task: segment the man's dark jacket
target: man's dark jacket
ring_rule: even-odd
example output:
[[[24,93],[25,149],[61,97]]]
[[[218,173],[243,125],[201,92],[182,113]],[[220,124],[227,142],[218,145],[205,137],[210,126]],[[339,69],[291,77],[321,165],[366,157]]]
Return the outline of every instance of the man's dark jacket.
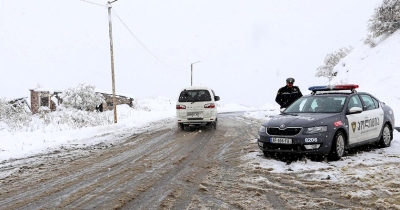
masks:
[[[285,86],[279,89],[275,100],[280,106],[280,108],[286,108],[293,102],[299,98],[302,97],[302,94],[300,90],[297,86],[292,86],[291,88],[287,86]]]

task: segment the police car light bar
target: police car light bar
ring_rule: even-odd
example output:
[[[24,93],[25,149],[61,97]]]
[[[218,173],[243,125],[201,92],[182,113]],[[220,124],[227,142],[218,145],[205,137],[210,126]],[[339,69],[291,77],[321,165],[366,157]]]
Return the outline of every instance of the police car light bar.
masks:
[[[353,90],[359,87],[359,85],[353,84],[346,84],[344,85],[337,85],[317,86],[313,86],[309,87],[309,91],[310,90],[314,92],[319,91],[323,91],[340,90]]]
[[[359,87],[359,85],[353,84],[348,84],[344,85],[336,85],[334,86],[335,90],[353,90]]]

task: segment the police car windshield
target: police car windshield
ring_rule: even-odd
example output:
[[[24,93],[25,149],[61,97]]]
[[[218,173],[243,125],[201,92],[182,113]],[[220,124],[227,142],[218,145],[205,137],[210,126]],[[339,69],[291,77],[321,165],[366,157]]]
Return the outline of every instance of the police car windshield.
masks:
[[[342,111],[346,98],[346,96],[321,95],[317,95],[317,96],[314,95],[312,96],[303,97],[297,100],[287,108],[284,112],[285,113],[338,113]]]

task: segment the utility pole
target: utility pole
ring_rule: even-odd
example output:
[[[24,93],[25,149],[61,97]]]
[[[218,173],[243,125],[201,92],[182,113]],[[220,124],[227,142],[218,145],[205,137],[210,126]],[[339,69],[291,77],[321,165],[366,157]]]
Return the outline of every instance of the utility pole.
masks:
[[[117,123],[117,114],[115,90],[115,83],[114,64],[113,48],[112,31],[112,26],[111,15],[111,11],[112,5],[110,4],[118,0],[113,0],[115,1],[108,1],[108,5],[107,3],[108,8],[109,26],[110,47],[111,61],[112,82],[113,101],[114,119],[114,123]]]
[[[194,63],[191,63],[191,86],[193,86],[193,64],[200,62],[201,61],[198,61]]]

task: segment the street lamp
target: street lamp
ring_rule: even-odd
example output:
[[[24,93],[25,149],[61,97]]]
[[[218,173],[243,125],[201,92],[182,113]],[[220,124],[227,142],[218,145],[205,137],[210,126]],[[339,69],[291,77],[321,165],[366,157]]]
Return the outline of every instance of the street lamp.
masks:
[[[201,62],[202,61],[198,61],[194,63],[191,63],[191,86],[193,86],[193,64]]]

